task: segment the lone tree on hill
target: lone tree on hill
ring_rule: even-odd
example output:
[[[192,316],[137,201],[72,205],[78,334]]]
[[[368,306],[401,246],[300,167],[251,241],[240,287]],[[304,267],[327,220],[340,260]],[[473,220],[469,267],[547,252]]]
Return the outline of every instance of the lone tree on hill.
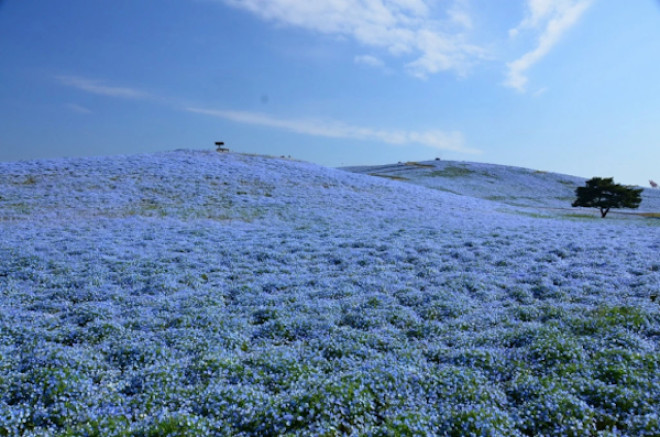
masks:
[[[601,213],[601,217],[604,218],[611,208],[637,208],[641,202],[641,193],[644,189],[639,189],[614,183],[613,178],[603,178],[595,177],[585,182],[586,186],[576,188],[576,194],[577,198],[572,204],[573,207],[592,207],[599,208]]]

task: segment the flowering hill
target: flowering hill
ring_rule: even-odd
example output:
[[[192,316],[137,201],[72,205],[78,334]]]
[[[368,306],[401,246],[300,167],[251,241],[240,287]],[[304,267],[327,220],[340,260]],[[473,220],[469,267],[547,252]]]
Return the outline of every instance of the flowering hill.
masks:
[[[210,152],[180,151],[139,156],[0,163],[0,396],[0,435],[242,435],[452,435],[522,436],[527,435],[658,435],[660,431],[660,306],[656,298],[660,284],[658,221],[629,216],[605,221],[481,199],[416,185],[276,158]],[[507,196],[516,191],[501,178]]]
[[[584,185],[586,179],[578,177],[517,167],[480,163],[447,161],[427,161],[423,162],[411,162],[380,166],[346,167],[348,171],[413,183],[435,189],[462,195],[492,200],[512,205],[548,208],[570,208],[575,196],[576,187]],[[646,189],[643,193],[643,202],[637,212],[660,212],[660,190]]]

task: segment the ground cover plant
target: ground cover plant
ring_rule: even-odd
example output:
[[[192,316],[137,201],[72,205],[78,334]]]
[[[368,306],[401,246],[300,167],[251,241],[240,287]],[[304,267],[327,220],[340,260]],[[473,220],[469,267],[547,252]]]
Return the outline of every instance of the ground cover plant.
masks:
[[[435,435],[459,436],[598,435],[660,435],[660,305],[651,299],[660,287],[658,220],[633,217],[607,221],[567,218],[408,184],[281,159],[210,152],[179,151],[152,155],[0,164],[0,403],[0,435],[105,436],[221,435],[231,436],[322,435],[382,436]]]

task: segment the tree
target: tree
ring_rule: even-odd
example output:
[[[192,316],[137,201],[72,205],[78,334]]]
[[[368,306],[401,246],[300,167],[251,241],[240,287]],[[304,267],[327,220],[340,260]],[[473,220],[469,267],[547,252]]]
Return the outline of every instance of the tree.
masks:
[[[599,208],[601,213],[601,217],[604,218],[611,208],[637,208],[641,202],[641,193],[644,189],[639,189],[614,183],[613,178],[603,178],[595,177],[585,182],[586,186],[576,188],[576,194],[577,198],[572,204],[573,207],[592,207]]]

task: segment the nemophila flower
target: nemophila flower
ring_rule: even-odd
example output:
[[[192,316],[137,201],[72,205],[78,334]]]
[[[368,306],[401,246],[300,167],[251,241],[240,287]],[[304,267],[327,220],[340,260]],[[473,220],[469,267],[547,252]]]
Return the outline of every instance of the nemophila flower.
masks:
[[[0,164],[0,418],[0,435],[365,435],[658,435],[660,307],[648,298],[660,282],[655,260],[659,243],[651,223],[615,219],[605,224],[550,216],[534,217],[532,211],[388,180],[265,157],[182,151],[153,155]]]

